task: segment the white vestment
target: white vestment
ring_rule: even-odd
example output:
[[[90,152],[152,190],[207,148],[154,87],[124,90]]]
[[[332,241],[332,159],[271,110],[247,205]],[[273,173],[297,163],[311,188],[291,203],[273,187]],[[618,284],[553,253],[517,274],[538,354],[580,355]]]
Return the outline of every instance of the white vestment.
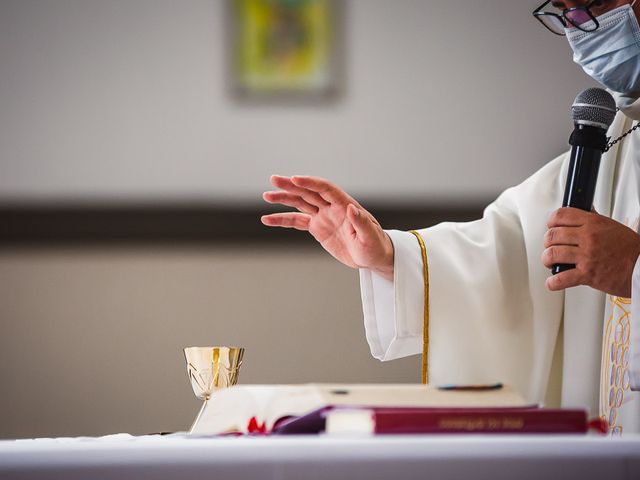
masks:
[[[501,382],[513,385],[531,402],[543,402],[547,388],[556,341],[563,327],[562,388],[561,404],[566,407],[579,406],[610,420],[613,432],[631,431],[640,432],[640,393],[633,390],[640,390],[640,258],[634,270],[632,296],[636,301],[609,296],[588,287],[577,287],[554,293],[546,289],[545,280],[551,273],[542,265],[543,240],[549,215],[561,206],[569,160],[567,152],[548,164],[521,184],[507,190],[485,210],[482,220],[466,223],[444,223],[418,231],[426,244],[429,285],[429,382],[433,384],[468,384]],[[416,237],[408,232],[389,230],[388,234],[395,246],[394,282],[361,268],[360,274],[366,336],[373,356],[381,360],[389,360],[423,352],[424,277],[421,249]],[[640,131],[636,131],[614,146],[602,158],[594,203],[596,211],[638,230],[640,210]],[[635,102],[617,115],[608,133],[614,139],[630,127],[633,119],[640,119],[640,102]]]

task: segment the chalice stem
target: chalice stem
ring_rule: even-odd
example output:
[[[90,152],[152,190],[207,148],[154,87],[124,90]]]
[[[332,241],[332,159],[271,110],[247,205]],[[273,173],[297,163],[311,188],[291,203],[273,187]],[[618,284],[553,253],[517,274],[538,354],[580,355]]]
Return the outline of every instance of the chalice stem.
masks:
[[[192,434],[198,423],[206,407],[208,402],[208,398],[203,401],[203,402],[202,406],[193,423],[189,431],[190,434]]]

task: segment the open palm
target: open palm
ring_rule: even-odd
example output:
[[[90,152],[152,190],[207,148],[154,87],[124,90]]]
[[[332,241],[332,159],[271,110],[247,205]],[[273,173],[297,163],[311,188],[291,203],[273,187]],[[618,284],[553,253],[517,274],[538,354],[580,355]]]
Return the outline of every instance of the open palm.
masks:
[[[353,268],[368,268],[376,270],[387,277],[392,276],[393,266],[393,248],[391,242],[375,218],[356,201],[340,188],[328,181],[317,177],[300,176],[288,177],[273,175],[270,182],[281,190],[265,192],[263,196],[266,202],[280,204],[296,208],[298,212],[277,213],[263,216],[262,221],[265,225],[289,228],[308,231],[329,253],[342,263]]]

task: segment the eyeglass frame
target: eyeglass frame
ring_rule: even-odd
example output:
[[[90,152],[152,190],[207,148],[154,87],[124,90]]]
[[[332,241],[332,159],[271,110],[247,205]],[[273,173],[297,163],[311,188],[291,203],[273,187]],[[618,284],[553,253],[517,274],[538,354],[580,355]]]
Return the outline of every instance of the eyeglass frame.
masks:
[[[544,27],[552,33],[559,36],[565,36],[566,34],[562,33],[558,33],[554,31],[548,26],[538,17],[547,16],[552,16],[559,19],[566,28],[569,24],[570,25],[584,32],[592,32],[598,29],[600,25],[596,18],[589,8],[596,3],[601,3],[603,0],[593,0],[586,5],[573,7],[563,10],[560,14],[553,12],[547,12],[541,11],[553,0],[546,0],[545,2],[534,10],[532,14]],[[586,13],[594,23],[596,27],[591,30],[583,30],[580,26],[573,23],[566,15],[568,13],[579,10],[580,10]]]

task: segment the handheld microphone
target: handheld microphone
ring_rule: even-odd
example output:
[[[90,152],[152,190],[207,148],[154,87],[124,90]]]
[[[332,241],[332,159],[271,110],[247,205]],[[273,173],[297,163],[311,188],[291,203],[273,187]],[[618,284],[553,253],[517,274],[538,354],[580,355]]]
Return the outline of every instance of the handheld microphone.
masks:
[[[592,208],[601,156],[606,149],[608,140],[606,134],[616,114],[616,103],[612,96],[606,91],[600,88],[589,88],[580,93],[576,98],[572,106],[572,115],[575,127],[570,137],[569,142],[572,147],[570,157],[570,161],[562,206],[578,208],[590,212]],[[555,264],[551,270],[554,275],[563,271],[575,268],[574,264]]]

